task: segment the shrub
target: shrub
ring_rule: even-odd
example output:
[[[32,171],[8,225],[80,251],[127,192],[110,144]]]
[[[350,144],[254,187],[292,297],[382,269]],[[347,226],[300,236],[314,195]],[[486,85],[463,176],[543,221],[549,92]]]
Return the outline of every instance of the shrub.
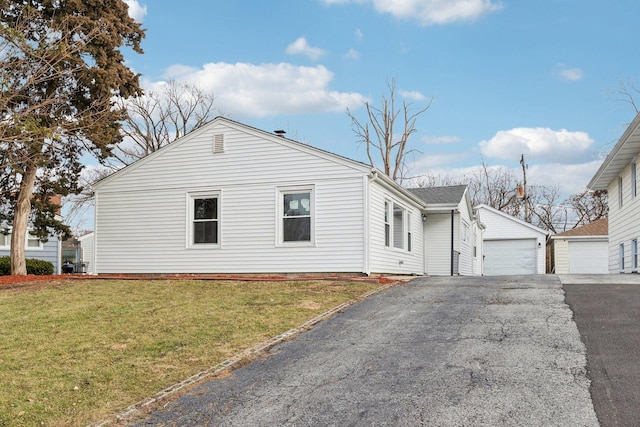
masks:
[[[26,259],[26,264],[27,274],[40,275],[52,275],[54,271],[54,267],[52,263],[48,261],[36,259]],[[4,256],[0,258],[0,275],[10,275],[10,256]]]
[[[4,257],[0,257],[0,276],[9,275],[10,275],[10,257],[8,256],[2,256]]]

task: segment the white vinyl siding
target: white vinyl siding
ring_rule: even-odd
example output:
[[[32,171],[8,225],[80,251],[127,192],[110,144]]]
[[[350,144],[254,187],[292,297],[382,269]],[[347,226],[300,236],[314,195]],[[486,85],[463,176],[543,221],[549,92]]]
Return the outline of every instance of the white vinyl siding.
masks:
[[[375,273],[424,274],[424,263],[422,233],[414,232],[422,229],[420,210],[409,200],[396,194],[392,194],[375,181],[369,181],[369,204],[370,210],[373,214],[369,216],[369,244],[370,272]],[[384,246],[387,235],[386,229],[388,225],[392,228],[398,228],[394,224],[394,220],[391,214],[394,203],[402,207],[405,211],[403,217],[405,219],[403,235],[397,234],[398,240],[402,237],[403,249],[394,247],[394,242],[396,235],[393,230],[390,230],[390,245]],[[408,237],[408,230],[412,231],[411,251],[406,250],[408,243],[404,240]],[[391,213],[384,215],[385,211]]]
[[[428,213],[424,224],[426,240],[425,242],[426,272],[429,275],[451,275],[451,213]],[[456,241],[455,236],[455,231],[456,227],[454,227],[454,242]]]
[[[632,270],[631,265],[631,240],[637,239],[640,235],[640,197],[631,198],[631,163],[622,172],[619,179],[612,180],[608,188],[609,194],[617,194],[620,187],[619,181],[623,182],[620,192],[622,198],[621,203],[609,203],[609,222],[608,226],[609,234],[609,272],[614,273],[625,272],[630,273]],[[621,244],[627,244],[625,269],[621,269],[619,253]],[[634,163],[638,162],[636,157]]]
[[[284,141],[266,139],[241,126],[227,126],[222,122],[203,131],[196,131],[153,155],[152,161],[145,159],[96,187],[96,273],[203,273],[362,272],[365,267],[365,187],[362,182],[370,169],[365,166],[324,156],[301,144],[291,147]],[[289,187],[313,188],[314,212],[314,245],[296,246],[278,245],[278,195],[280,190]],[[219,247],[192,251],[185,245],[186,221],[188,217],[186,198],[191,194],[208,193],[210,188],[218,189],[220,196],[220,226]],[[224,154],[213,154],[211,148],[214,134],[224,134]]]

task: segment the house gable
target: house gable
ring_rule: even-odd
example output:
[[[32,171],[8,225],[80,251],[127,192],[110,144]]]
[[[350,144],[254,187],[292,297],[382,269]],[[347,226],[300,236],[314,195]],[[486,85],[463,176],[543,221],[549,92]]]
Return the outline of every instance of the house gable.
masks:
[[[279,146],[281,152],[295,152],[350,169],[357,173],[369,173],[372,168],[365,164],[301,143],[233,121],[223,117],[217,117],[210,122],[130,165],[103,179],[94,185],[94,189],[98,191],[108,187],[113,180],[125,180],[131,175],[141,174],[140,169],[158,168],[161,163],[166,171],[171,163],[193,161],[193,167],[214,165],[222,167],[229,165],[235,167],[248,166],[247,174],[254,172],[250,169],[254,164],[256,168],[265,162],[265,158],[256,158],[255,154],[264,150],[266,145],[272,146],[271,151],[276,152]],[[300,158],[284,156],[282,160],[281,168],[292,167],[292,162]],[[252,148],[250,144],[260,144],[260,147]],[[237,155],[244,156],[238,160]],[[245,135],[244,139],[238,135]],[[187,169],[184,164],[182,170]]]
[[[638,113],[632,122],[627,128],[612,150],[607,156],[604,161],[587,186],[589,188],[593,190],[606,190],[622,173],[625,168],[637,157],[640,152],[640,113]],[[610,198],[614,195],[610,193]]]

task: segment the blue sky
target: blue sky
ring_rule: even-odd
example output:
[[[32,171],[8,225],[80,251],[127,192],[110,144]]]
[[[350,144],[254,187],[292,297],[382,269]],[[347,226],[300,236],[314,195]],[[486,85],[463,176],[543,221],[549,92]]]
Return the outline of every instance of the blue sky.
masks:
[[[528,180],[531,184],[559,185],[565,194],[581,191],[635,114],[630,104],[618,100],[610,91],[619,88],[619,82],[637,78],[638,19],[640,4],[637,0],[328,0],[213,1],[209,0],[127,0],[131,13],[146,29],[143,55],[126,52],[127,64],[142,75],[143,86],[150,89],[170,79],[195,84],[215,94],[217,107],[228,117],[264,130],[286,129],[288,137],[366,163],[366,151],[358,145],[345,109],[349,108],[364,120],[362,104],[366,99],[377,105],[391,78],[396,77],[398,93],[418,107],[432,99],[431,108],[418,119],[411,145],[418,150],[410,175],[460,176],[471,171],[483,161],[491,166],[506,166],[518,171],[520,154],[525,154],[529,165]]]

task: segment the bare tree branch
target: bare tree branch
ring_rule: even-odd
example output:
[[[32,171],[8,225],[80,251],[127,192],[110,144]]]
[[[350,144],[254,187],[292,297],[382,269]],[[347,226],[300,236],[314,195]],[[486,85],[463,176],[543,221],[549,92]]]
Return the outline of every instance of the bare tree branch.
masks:
[[[406,170],[406,157],[416,151],[408,148],[409,137],[416,132],[415,126],[417,118],[431,107],[431,100],[423,108],[412,108],[412,104],[403,101],[402,107],[396,107],[396,81],[394,77],[388,84],[389,95],[382,95],[380,108],[373,106],[369,102],[365,103],[367,115],[367,121],[363,124],[350,110],[346,111],[352,122],[352,129],[356,136],[358,144],[365,144],[367,156],[371,166],[376,166],[376,160],[381,162],[384,173],[396,181],[401,180]],[[402,130],[398,135],[395,131],[396,123],[400,116],[403,122],[398,125]]]

